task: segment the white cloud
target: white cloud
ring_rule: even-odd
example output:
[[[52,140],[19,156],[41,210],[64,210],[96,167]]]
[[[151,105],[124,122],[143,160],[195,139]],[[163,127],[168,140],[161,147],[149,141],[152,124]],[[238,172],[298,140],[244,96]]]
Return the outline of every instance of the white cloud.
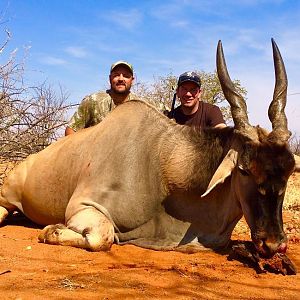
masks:
[[[171,22],[171,26],[179,28],[187,28],[189,24],[189,22],[185,20],[181,20],[177,21]]]
[[[163,4],[151,9],[151,15],[160,20],[166,20],[171,21],[169,20],[174,20],[178,19],[178,12],[179,14],[182,10],[182,6],[180,6],[176,3],[172,2],[171,3],[165,4]]]
[[[82,58],[87,56],[87,53],[83,47],[80,47],[70,46],[66,48],[65,47],[64,51],[72,56],[76,58]]]
[[[233,0],[231,1],[230,1],[232,5],[244,6],[246,7],[250,6],[251,7],[260,5],[264,5],[268,4],[273,5],[282,3],[286,0]]]
[[[40,57],[40,62],[47,65],[62,65],[66,64],[66,61],[62,59],[55,57],[49,56],[45,56],[41,58]]]
[[[110,21],[125,29],[130,30],[134,29],[142,20],[142,13],[136,9],[132,9],[125,12],[123,11],[112,11],[104,16],[100,16],[108,21]]]
[[[281,39],[280,44],[282,44],[280,47],[285,55],[284,55],[286,59],[293,61],[293,63],[300,63],[300,58],[299,54],[300,42],[299,38],[300,32],[300,28],[295,27],[295,28],[290,29],[286,29],[285,31],[281,33],[280,38]]]

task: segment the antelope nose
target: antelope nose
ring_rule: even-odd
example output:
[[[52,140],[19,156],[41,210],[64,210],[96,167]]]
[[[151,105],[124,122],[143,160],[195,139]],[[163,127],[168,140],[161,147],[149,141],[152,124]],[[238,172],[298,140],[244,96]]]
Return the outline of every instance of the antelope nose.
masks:
[[[287,243],[283,243],[281,244],[280,244],[277,250],[279,253],[284,253],[282,254],[286,253],[287,249]]]
[[[284,242],[280,243],[275,242],[265,241],[265,246],[271,254],[278,253],[276,252],[282,253],[286,253],[287,249],[287,243]]]

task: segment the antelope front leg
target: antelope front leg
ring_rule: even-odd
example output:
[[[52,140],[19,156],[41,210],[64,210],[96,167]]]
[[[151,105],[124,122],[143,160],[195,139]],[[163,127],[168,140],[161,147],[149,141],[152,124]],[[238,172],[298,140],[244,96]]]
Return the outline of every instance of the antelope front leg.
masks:
[[[8,215],[9,213],[7,209],[1,206],[0,207],[0,224],[2,224],[2,223]]]
[[[44,228],[39,236],[39,241],[44,243],[67,246],[70,246],[87,249],[93,251],[102,251],[109,250],[114,240],[114,228],[111,222],[99,211],[93,208],[87,208],[74,215],[67,224],[67,228],[64,224],[49,225]]]

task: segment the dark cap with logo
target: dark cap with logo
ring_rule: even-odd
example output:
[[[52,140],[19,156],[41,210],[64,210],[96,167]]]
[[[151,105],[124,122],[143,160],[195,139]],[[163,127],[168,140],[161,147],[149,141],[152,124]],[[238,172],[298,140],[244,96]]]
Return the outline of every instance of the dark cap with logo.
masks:
[[[179,87],[182,83],[187,82],[193,82],[199,86],[200,88],[201,86],[201,80],[199,76],[196,72],[190,71],[186,72],[185,72],[179,76],[178,82],[177,86]]]

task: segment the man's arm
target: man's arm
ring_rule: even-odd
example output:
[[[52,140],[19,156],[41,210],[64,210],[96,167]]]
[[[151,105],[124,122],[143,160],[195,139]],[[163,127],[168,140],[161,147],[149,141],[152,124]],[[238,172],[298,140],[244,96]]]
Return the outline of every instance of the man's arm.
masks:
[[[65,135],[67,135],[72,134],[81,129],[85,128],[87,124],[90,117],[90,114],[89,114],[92,101],[89,96],[86,96],[82,101],[78,107],[74,114],[68,123],[66,128],[65,131]]]
[[[215,124],[214,128],[224,128],[228,126],[224,123],[220,123],[216,125]]]
[[[209,115],[211,126],[211,127],[218,128],[224,128],[228,126],[226,125],[221,111],[219,107],[215,105],[212,105],[210,110],[209,111]]]
[[[65,130],[65,136],[75,133],[75,132],[72,128],[71,129],[68,125]]]

